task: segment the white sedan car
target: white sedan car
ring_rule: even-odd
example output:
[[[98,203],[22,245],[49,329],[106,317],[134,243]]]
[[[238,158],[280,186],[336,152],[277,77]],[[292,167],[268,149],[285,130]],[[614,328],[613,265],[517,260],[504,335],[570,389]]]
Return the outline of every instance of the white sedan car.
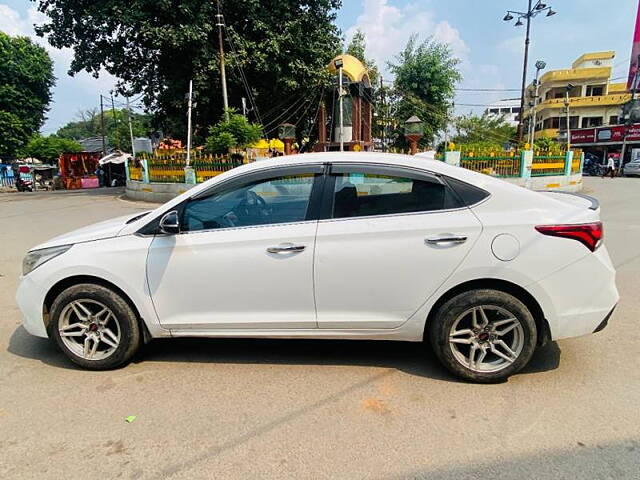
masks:
[[[89,226],[37,246],[26,255],[17,298],[28,332],[52,339],[73,362],[90,369],[108,369],[127,364],[142,343],[158,337],[236,337],[394,340],[430,343],[444,366],[456,375],[477,382],[499,382],[527,365],[536,347],[547,341],[589,334],[605,327],[618,300],[613,267],[604,244],[597,200],[581,195],[533,192],[494,178],[439,162],[402,155],[336,152],[283,157],[244,165],[197,186],[151,212]]]

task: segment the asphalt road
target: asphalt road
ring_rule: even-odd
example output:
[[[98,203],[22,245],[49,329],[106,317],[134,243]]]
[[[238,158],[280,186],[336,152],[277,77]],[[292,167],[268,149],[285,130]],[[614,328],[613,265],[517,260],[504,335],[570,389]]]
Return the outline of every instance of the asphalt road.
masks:
[[[22,328],[14,298],[22,255],[32,246],[55,235],[92,222],[145,209],[144,205],[125,202],[114,197],[114,191],[0,195],[0,472],[1,479],[28,478],[146,478],[194,479],[199,478],[393,478],[456,479],[479,478],[619,479],[640,477],[640,207],[640,179],[586,179],[587,191],[601,200],[608,249],[617,268],[621,302],[609,327],[599,334],[553,343],[538,351],[528,369],[501,385],[476,385],[459,382],[446,373],[420,345],[388,342],[215,340],[167,340],[150,343],[131,366],[112,372],[90,372],[77,369],[46,340],[32,337]],[[128,415],[137,415],[133,424],[124,422]]]

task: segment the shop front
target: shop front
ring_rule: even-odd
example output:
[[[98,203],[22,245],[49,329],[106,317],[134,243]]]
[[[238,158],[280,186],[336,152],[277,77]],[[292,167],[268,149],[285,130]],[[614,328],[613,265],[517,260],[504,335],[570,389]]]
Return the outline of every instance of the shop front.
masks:
[[[65,189],[69,190],[74,189],[96,188],[100,185],[96,173],[101,155],[98,153],[81,152],[77,153],[62,153],[59,159],[60,174]]]
[[[625,151],[623,165],[640,155],[640,122],[630,126],[620,125],[581,129],[576,129],[571,131],[571,143],[572,147],[581,148],[588,157],[590,155],[596,158],[602,164],[610,155],[618,162],[622,154],[623,146]]]

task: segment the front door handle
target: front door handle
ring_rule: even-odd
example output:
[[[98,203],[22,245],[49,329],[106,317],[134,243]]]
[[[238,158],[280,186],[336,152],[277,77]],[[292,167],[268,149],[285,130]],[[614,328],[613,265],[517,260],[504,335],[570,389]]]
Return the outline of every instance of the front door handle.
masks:
[[[426,241],[427,244],[435,245],[444,244],[461,244],[467,241],[467,236],[462,235],[448,234],[427,238]]]
[[[303,251],[306,247],[303,245],[296,245],[292,243],[283,243],[279,245],[274,247],[268,247],[267,250],[268,253],[294,253]]]

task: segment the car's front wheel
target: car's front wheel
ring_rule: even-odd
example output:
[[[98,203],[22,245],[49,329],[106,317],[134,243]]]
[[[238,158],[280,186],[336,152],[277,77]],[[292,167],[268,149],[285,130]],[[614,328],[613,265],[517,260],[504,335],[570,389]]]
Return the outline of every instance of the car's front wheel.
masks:
[[[65,289],[53,302],[50,313],[49,335],[71,361],[85,368],[95,370],[104,370],[116,368],[129,362],[139,347],[141,338],[139,325],[135,314],[131,307],[119,294],[104,286],[95,284],[80,284]]]
[[[429,337],[435,353],[444,366],[457,376],[476,382],[491,383],[503,381],[521,369],[529,362],[536,346],[537,334],[535,321],[530,311],[520,300],[505,292],[489,289],[478,289],[460,293],[440,306],[429,327]]]

